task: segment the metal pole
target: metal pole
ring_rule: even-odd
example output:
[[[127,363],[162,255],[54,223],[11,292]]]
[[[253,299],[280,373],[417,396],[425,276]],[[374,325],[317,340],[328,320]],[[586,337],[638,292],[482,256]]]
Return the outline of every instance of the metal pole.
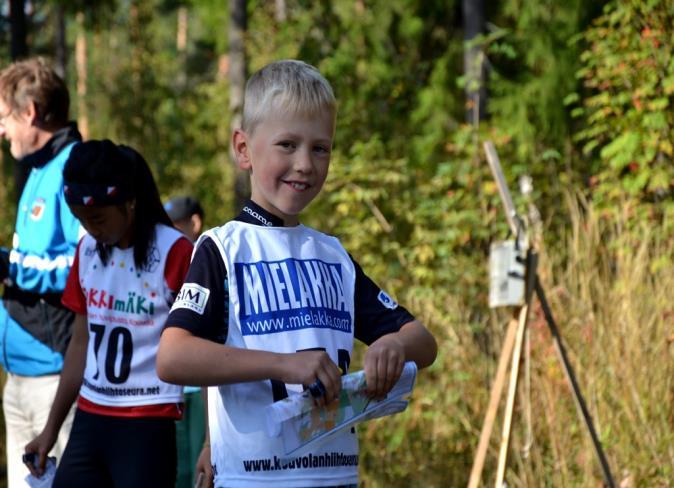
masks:
[[[487,160],[497,184],[499,192],[504,208],[507,220],[514,235],[517,236],[519,231],[519,225],[517,217],[517,213],[501,168],[500,161],[493,144],[491,141],[485,141],[483,145],[487,156]]]
[[[581,392],[574,372],[569,360],[558,328],[553,317],[543,289],[537,276],[536,278],[535,290],[542,307],[545,318],[552,335],[562,365],[567,378],[571,386],[576,405],[587,428],[591,438],[595,451],[600,463],[605,483],[610,488],[615,488],[615,482],[611,473],[610,468],[597,435],[590,415]]]

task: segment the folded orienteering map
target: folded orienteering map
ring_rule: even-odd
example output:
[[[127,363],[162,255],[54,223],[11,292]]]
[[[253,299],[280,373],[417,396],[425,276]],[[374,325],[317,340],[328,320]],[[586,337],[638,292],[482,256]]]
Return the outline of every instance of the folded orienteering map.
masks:
[[[367,396],[365,374],[363,370],[342,376],[342,388],[338,399],[326,406],[317,406],[308,390],[301,393],[292,394],[288,397],[269,406],[266,411],[267,433],[271,438],[281,435],[286,456],[296,456],[305,454],[315,449],[328,439],[360,422],[401,412],[407,407],[408,402],[403,398],[411,393],[415,382],[417,369],[415,362],[407,362],[398,381],[384,399],[375,400]]]

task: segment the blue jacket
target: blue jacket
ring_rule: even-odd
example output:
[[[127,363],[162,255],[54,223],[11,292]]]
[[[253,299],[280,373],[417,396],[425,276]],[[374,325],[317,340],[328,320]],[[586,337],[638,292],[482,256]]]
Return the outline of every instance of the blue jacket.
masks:
[[[73,313],[63,307],[60,301],[73,260],[80,230],[80,225],[71,212],[64,199],[62,171],[73,146],[81,137],[74,126],[69,126],[56,133],[44,147],[24,160],[33,166],[20,198],[12,247],[9,253],[9,271],[0,312],[0,361],[5,370],[15,374],[33,376],[57,373],[62,369],[63,356],[72,331]]]

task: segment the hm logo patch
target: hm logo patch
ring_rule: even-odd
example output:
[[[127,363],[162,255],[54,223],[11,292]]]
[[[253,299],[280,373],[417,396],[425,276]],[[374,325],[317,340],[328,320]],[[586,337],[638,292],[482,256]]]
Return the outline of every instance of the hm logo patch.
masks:
[[[210,294],[210,290],[195,283],[185,283],[178,294],[172,308],[174,310],[182,308],[190,310],[199,314],[203,315],[205,308],[207,302]]]

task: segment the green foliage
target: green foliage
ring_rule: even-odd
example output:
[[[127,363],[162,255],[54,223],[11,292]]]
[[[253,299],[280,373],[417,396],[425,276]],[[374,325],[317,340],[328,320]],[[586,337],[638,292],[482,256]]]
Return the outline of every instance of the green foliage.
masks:
[[[487,310],[486,259],[490,243],[508,234],[496,187],[484,160],[482,141],[493,140],[519,209],[525,203],[516,191],[518,177],[529,174],[535,183],[532,198],[546,221],[541,274],[554,288],[551,299],[576,364],[615,474],[627,470],[637,486],[665,485],[672,473],[663,466],[671,455],[671,402],[665,401],[671,368],[644,373],[650,350],[661,364],[673,364],[664,340],[671,304],[657,283],[672,287],[672,96],[674,92],[673,3],[649,1],[596,2],[540,0],[487,2],[490,31],[471,42],[482,49],[488,65],[488,120],[475,127],[465,124],[463,56],[464,45],[459,0],[285,1],[286,20],[279,20],[276,2],[249,0],[246,45],[249,72],[280,58],[299,58],[317,66],[333,85],[339,103],[336,140],[331,169],[324,191],[302,218],[308,224],[338,236],[364,269],[427,324],[438,338],[441,352],[434,366],[420,374],[420,383],[407,413],[363,426],[361,475],[366,486],[465,486],[486,405],[505,315]],[[202,199],[209,227],[233,217],[233,173],[229,155],[230,126],[227,46],[228,4],[215,0],[109,0],[92,7],[82,1],[68,3],[70,45],[79,31],[72,15],[83,8],[88,60],[87,108],[91,137],[109,138],[137,147],[153,167],[163,196],[189,192]],[[584,486],[596,484],[600,476],[539,315],[532,324],[535,443],[527,460],[519,452],[525,442],[522,428],[515,427],[508,482],[514,486]],[[11,184],[0,184],[2,239],[9,240],[14,204]],[[176,45],[177,12],[188,8],[187,48]],[[33,46],[46,53],[51,45],[51,29],[34,33]],[[77,76],[73,56],[69,76],[74,102]],[[593,200],[579,211],[573,202],[588,192]],[[494,476],[493,445],[483,480]],[[13,170],[8,154],[2,168],[5,183]],[[630,259],[632,249],[640,250],[640,260]],[[621,378],[617,393],[612,375]]]
[[[176,11],[170,10],[159,16],[160,1],[135,2],[135,10],[118,10],[116,21],[120,28],[87,33],[88,43],[92,47],[88,67],[95,75],[89,87],[88,108],[90,115],[91,137],[108,137],[136,147],[146,158],[153,168],[162,194],[167,197],[174,194],[191,194],[199,197],[206,211],[206,222],[215,225],[232,217],[232,174],[228,151],[229,133],[228,92],[228,85],[217,76],[218,62],[215,40],[223,37],[214,35],[215,22],[226,17],[227,8],[213,9],[212,2],[195,2],[194,10],[201,16],[192,16],[187,28],[191,41],[185,53],[178,52],[175,39]],[[125,53],[125,56],[110,56],[110,49]],[[203,185],[203,181],[209,181],[213,186]]]
[[[502,160],[508,161],[508,170],[514,181],[524,174],[531,176],[534,182],[534,200],[555,227],[565,225],[563,218],[554,210],[568,185],[581,185],[586,163],[577,157],[571,139],[574,129],[568,107],[562,102],[569,94],[577,91],[579,83],[574,75],[579,66],[580,47],[571,40],[586,28],[596,11],[604,2],[538,0],[534,2],[506,1],[500,3],[493,21],[502,32],[484,47],[490,64],[489,96],[488,107],[491,114],[490,126],[502,131],[505,138],[501,147],[497,147]]]
[[[649,2],[628,1],[612,3],[585,33],[583,38],[587,46],[581,57],[583,65],[578,73],[587,94],[575,113],[584,119],[585,124],[577,134],[585,155],[599,157],[591,159],[590,167],[594,201],[611,216],[626,210],[653,223],[664,222],[672,230],[674,175],[674,149],[672,137],[674,129],[674,47],[671,27],[674,22],[674,5],[670,2]]]

